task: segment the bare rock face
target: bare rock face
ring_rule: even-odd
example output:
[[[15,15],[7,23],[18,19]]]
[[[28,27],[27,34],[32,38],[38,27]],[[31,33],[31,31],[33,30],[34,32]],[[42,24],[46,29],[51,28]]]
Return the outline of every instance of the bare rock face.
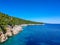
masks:
[[[19,25],[20,26],[16,25],[15,25],[12,30],[13,34],[15,35],[19,33],[21,30],[22,32],[22,27]]]
[[[21,30],[22,32],[22,26],[20,25],[15,25],[12,29],[12,27],[8,25],[6,28],[6,33],[4,35],[2,30],[1,32],[0,30],[0,41],[1,43],[6,41],[8,38],[9,37],[13,35],[15,35],[19,33]]]
[[[8,36],[12,36],[12,32],[11,29],[12,29],[9,25],[6,29],[6,34],[4,35]]]
[[[3,32],[0,32],[1,33],[0,38],[0,42],[4,42],[8,39],[6,35],[3,34]]]
[[[8,36],[12,36],[12,35],[11,31],[8,30],[5,35]]]

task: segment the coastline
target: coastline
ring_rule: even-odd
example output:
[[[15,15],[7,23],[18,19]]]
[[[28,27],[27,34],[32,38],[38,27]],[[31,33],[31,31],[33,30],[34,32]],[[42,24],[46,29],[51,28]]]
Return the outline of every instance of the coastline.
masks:
[[[9,39],[7,38],[17,34],[23,30],[23,28],[21,27],[25,26],[36,25],[46,25],[44,24],[23,24],[19,25],[12,26],[14,27],[12,28],[13,27],[8,25],[6,28],[6,33],[4,35],[2,31],[0,33],[0,43],[2,43],[6,41],[7,40]]]
[[[20,26],[24,26],[35,25],[46,25],[44,24],[23,24]]]
[[[7,38],[17,34],[23,30],[22,28],[23,27],[19,25],[15,25],[12,29],[12,27],[8,25],[6,28],[6,33],[4,35],[3,31],[0,31],[0,43],[2,43],[6,41],[7,40],[9,39]]]

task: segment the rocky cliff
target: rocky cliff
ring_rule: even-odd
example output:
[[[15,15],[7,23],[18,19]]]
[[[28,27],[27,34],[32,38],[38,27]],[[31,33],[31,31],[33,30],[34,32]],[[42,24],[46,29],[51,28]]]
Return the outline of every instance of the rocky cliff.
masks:
[[[6,28],[6,33],[4,35],[3,31],[0,31],[0,42],[5,42],[8,38],[8,37],[18,34],[21,30],[22,32],[22,27],[19,25],[15,25],[12,29],[12,27],[8,25]]]

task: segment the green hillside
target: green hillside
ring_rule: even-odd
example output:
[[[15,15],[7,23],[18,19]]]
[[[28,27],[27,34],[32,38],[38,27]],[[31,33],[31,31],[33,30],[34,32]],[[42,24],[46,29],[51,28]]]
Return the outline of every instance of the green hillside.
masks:
[[[24,24],[42,24],[42,22],[35,22],[22,19],[10,16],[6,14],[0,12],[0,25],[8,25],[9,24],[13,25]]]
[[[5,33],[6,32],[5,27],[8,25],[12,26],[16,25],[25,24],[42,24],[42,22],[35,22],[31,21],[18,18],[10,16],[6,14],[0,12],[0,31],[3,31]]]

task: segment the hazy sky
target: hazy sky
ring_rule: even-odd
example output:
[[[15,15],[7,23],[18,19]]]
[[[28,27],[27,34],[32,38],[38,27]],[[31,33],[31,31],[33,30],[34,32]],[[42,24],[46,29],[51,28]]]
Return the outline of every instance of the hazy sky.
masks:
[[[20,18],[26,19],[29,20],[41,22],[50,23],[60,23],[60,0],[0,0],[0,12],[2,12],[10,15],[13,16]]]

